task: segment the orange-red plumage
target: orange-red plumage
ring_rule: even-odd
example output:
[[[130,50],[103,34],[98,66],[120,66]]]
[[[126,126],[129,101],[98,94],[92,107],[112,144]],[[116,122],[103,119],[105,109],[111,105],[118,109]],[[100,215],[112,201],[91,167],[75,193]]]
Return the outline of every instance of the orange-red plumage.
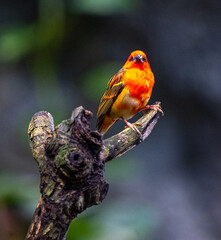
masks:
[[[146,106],[151,96],[153,85],[154,87],[154,76],[151,69],[144,52],[138,50],[133,52],[132,52],[123,67],[112,77],[108,83],[107,89],[104,94],[100,102],[97,115],[97,127],[99,131],[103,134],[119,119],[124,120],[126,124],[134,130],[141,134],[137,128],[132,124],[126,121],[126,119],[130,119],[137,113],[142,110],[154,107],[152,105]]]

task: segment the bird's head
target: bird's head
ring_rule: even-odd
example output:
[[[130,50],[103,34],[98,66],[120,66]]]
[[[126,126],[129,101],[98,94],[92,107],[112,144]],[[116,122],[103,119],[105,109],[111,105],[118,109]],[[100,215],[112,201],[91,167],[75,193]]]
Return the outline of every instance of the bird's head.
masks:
[[[143,68],[150,67],[148,62],[147,59],[146,55],[143,51],[137,50],[135,51],[133,51],[130,55],[125,64],[125,65],[122,67],[127,69],[130,68],[134,67]]]

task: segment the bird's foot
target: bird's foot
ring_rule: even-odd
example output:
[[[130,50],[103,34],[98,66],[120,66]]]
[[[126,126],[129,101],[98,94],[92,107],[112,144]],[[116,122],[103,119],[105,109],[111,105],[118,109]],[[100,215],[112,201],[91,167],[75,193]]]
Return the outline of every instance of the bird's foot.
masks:
[[[144,110],[143,113],[144,114],[150,109],[161,112],[163,117],[164,115],[164,114],[163,110],[162,110],[160,105],[156,104],[157,105],[148,105],[144,107],[141,111]]]
[[[128,126],[125,126],[125,129],[129,127],[130,128],[134,131],[138,133],[138,134],[142,136],[141,132],[136,128],[136,126],[141,125],[143,125],[138,123],[133,123],[133,124],[127,121],[123,118],[122,119],[126,124]]]

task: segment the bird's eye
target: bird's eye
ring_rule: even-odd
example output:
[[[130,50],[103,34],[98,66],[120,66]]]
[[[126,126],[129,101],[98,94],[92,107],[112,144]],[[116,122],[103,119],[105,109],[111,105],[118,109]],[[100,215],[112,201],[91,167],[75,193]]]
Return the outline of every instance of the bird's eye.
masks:
[[[143,61],[147,62],[147,58],[145,57],[144,56]]]
[[[134,61],[135,59],[134,55],[133,57],[132,55],[129,61]]]

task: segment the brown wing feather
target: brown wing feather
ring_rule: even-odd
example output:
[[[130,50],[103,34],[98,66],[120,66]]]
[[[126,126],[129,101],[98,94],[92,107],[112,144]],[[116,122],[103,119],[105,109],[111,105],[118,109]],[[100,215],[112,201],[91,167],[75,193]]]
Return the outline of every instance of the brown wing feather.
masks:
[[[100,132],[101,129],[103,120],[105,115],[110,111],[111,107],[119,94],[122,90],[124,86],[124,84],[122,80],[122,77],[125,71],[125,69],[121,69],[112,77],[108,83],[107,89],[104,94],[100,102],[100,103],[97,114],[97,127]]]

